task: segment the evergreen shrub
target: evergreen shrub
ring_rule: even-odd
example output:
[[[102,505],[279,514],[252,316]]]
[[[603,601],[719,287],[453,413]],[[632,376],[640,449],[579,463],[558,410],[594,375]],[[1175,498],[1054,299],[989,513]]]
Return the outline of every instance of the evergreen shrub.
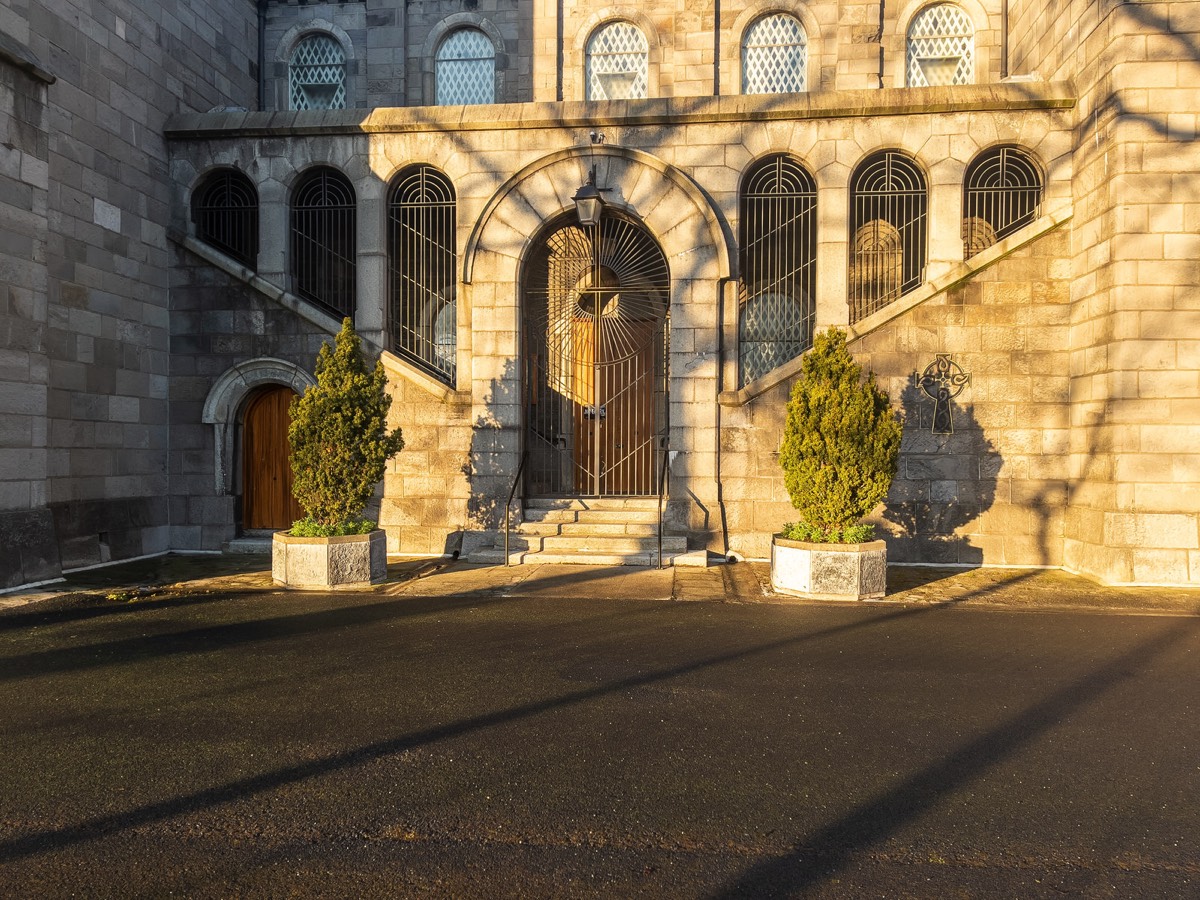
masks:
[[[859,522],[885,498],[897,469],[902,427],[885,394],[877,385],[872,372],[864,380],[861,366],[850,356],[843,331],[833,327],[816,336],[812,350],[803,358],[802,373],[791,391],[779,460],[789,494],[803,521],[788,525],[783,536],[811,542],[860,543],[873,538],[873,527]]]
[[[362,518],[362,513],[384,473],[386,461],[404,447],[400,429],[388,432],[386,419],[392,398],[386,393],[386,377],[380,361],[369,371],[361,351],[361,341],[347,317],[332,347],[323,343],[316,361],[316,384],[292,401],[289,434],[294,481],[293,495],[309,516],[293,525],[293,536],[329,536],[370,532],[376,524]]]

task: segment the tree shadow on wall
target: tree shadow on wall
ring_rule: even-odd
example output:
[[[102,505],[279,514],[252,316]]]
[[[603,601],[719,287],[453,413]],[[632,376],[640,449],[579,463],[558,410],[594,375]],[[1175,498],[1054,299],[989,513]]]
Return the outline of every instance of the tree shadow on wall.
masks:
[[[952,403],[953,434],[934,434],[932,430],[935,404],[920,387],[920,374],[911,373],[901,396],[904,419],[900,466],[887,500],[884,515],[890,562],[977,566],[983,563],[983,548],[971,543],[969,526],[993,505],[1003,459],[976,420],[972,406]]]
[[[492,532],[503,527],[505,501],[513,484],[521,458],[521,381],[518,362],[509,358],[500,377],[492,379],[484,396],[484,410],[474,418],[468,457],[461,470],[467,481],[468,488],[466,533],[464,537],[463,553],[469,552],[470,541],[491,540],[481,532]],[[521,497],[519,489],[513,503]]]

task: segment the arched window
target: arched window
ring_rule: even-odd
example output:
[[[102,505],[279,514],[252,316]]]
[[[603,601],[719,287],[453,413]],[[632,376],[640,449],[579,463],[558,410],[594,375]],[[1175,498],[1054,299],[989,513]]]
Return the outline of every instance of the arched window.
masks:
[[[851,323],[857,322],[920,285],[924,277],[928,198],[925,176],[914,160],[896,151],[881,151],[863,161],[850,179],[851,235],[849,265],[849,298]]]
[[[388,324],[391,350],[451,386],[455,383],[457,346],[456,291],[456,209],[454,188],[445,175],[428,165],[418,165],[405,170],[396,177],[389,191],[388,208],[388,249],[390,296]]]
[[[356,297],[356,207],[353,187],[345,176],[330,167],[317,167],[305,173],[293,188],[290,215],[291,222],[290,261],[293,291],[299,296],[325,309],[338,317],[354,317]]]
[[[318,32],[308,35],[298,42],[291,55],[289,66],[289,88],[290,108],[297,110],[320,109],[340,109],[346,107],[346,58],[342,46],[330,35]]]
[[[258,199],[256,190],[248,177],[236,169],[224,168],[211,172],[201,183],[192,194],[191,213],[199,239],[230,256],[252,269],[256,267],[259,242],[258,225]]]
[[[490,39],[479,29],[461,29],[451,33],[439,46],[436,55],[436,104],[440,106],[453,105],[489,104],[495,102],[495,78],[496,70],[495,47]]]
[[[743,386],[804,352],[811,346],[815,313],[816,189],[814,180],[798,161],[785,154],[765,159],[748,172],[743,181],[740,206],[740,231],[742,284],[739,312],[739,386]]]
[[[742,93],[747,94],[771,94],[801,92],[806,90],[807,39],[802,24],[794,16],[778,13],[759,18],[745,32],[742,48]]]
[[[646,98],[648,89],[648,44],[645,36],[637,26],[627,21],[612,21],[601,26],[591,35],[586,48],[586,100],[614,100]]]
[[[1016,146],[998,146],[982,152],[969,166],[965,174],[962,234],[964,245],[964,257],[968,259],[1036,219],[1040,214],[1043,195],[1043,183],[1039,167],[1028,152]]]
[[[907,39],[907,85],[913,87],[970,84],[974,82],[974,34],[972,22],[964,10],[954,4],[943,3],[925,7],[914,18],[909,27]]]

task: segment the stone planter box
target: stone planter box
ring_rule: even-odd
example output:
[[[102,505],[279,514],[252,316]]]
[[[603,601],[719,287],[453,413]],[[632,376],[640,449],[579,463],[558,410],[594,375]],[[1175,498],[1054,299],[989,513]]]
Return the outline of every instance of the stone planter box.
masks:
[[[272,554],[272,574],[274,582],[290,589],[311,590],[344,590],[365,588],[384,581],[387,574],[386,533],[378,529],[367,534],[330,537],[295,537],[279,531],[273,535]]]
[[[882,598],[886,592],[886,544],[881,540],[858,544],[818,544],[794,541],[775,535],[772,541],[771,566],[771,583],[776,592],[813,599],[832,600],[858,600]]]

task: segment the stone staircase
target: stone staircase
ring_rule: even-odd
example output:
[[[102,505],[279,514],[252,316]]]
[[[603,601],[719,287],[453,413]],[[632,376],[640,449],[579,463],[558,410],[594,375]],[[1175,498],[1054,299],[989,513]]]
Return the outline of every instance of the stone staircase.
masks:
[[[583,499],[527,499],[520,522],[511,527],[509,549],[511,562],[533,564],[550,563],[645,566],[659,565],[657,536],[658,504],[657,498],[611,498]],[[504,564],[504,534],[500,530],[493,547],[473,551],[467,559],[470,563]],[[667,565],[687,552],[686,537],[663,534],[662,559]]]

